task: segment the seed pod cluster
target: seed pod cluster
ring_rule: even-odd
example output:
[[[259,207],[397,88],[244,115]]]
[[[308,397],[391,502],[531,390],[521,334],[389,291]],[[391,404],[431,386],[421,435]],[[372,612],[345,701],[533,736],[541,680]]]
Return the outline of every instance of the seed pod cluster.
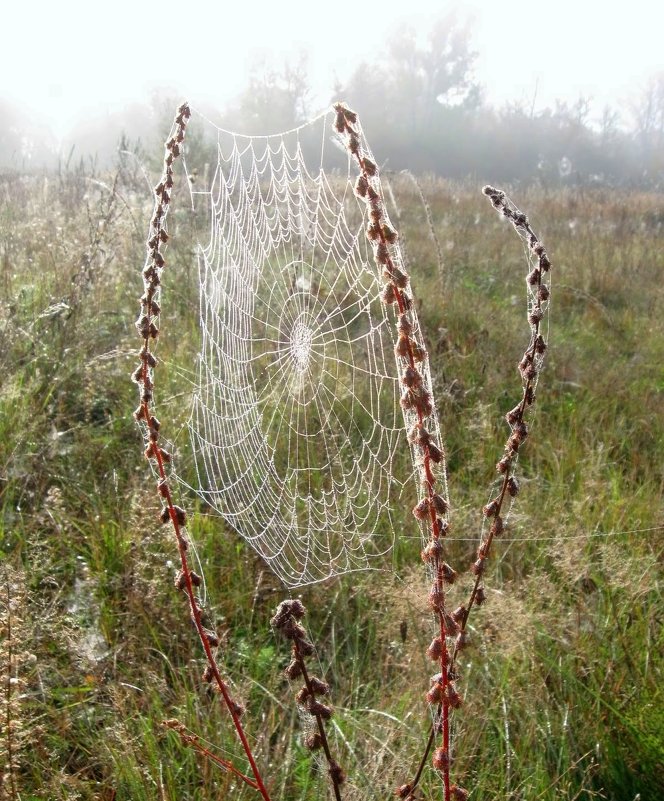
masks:
[[[323,721],[328,721],[334,713],[330,705],[319,700],[319,696],[328,697],[330,689],[328,683],[318,677],[308,674],[305,659],[313,654],[315,650],[301,621],[307,611],[299,599],[289,599],[280,603],[270,621],[272,629],[292,642],[291,653],[291,661],[284,671],[286,676],[292,680],[303,678],[303,684],[295,696],[296,701],[301,710],[310,716],[313,724],[305,736],[304,743],[309,750],[313,751],[323,748],[328,762],[328,769],[331,781],[337,789],[346,778],[338,763],[331,759]]]

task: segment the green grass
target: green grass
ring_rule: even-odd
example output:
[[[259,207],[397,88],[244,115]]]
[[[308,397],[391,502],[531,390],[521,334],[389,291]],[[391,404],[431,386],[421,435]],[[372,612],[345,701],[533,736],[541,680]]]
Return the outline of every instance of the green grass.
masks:
[[[256,797],[184,747],[159,721],[173,717],[243,764],[226,716],[201,684],[202,658],[181,599],[172,589],[174,545],[157,521],[158,503],[131,414],[137,394],[128,377],[133,367],[144,231],[151,204],[144,185],[125,171],[118,185],[125,203],[109,204],[109,191],[80,174],[65,174],[59,180],[0,178],[0,494],[0,552],[14,601],[13,676],[19,679],[11,710],[16,786],[22,800],[133,801]],[[661,197],[609,191],[547,193],[534,189],[513,194],[549,248],[554,263],[551,349],[539,389],[533,431],[519,463],[523,484],[507,538],[523,541],[500,543],[487,580],[489,604],[472,617],[473,644],[462,664],[465,707],[455,715],[457,755],[454,771],[477,798],[659,800],[664,782],[661,561],[664,525],[664,413],[663,230],[653,222]],[[524,263],[518,240],[475,188],[430,180],[422,182],[446,261],[441,274],[413,185],[394,179],[413,281],[429,346],[440,415],[449,454],[456,537],[451,562],[469,564],[492,474],[507,431],[501,417],[519,398],[517,364],[526,343],[523,282]],[[403,534],[384,573],[359,574],[302,592],[322,671],[331,680],[340,759],[351,776],[348,799],[384,799],[413,772],[426,734],[425,690],[431,668],[423,653],[432,635],[416,531],[407,514],[395,510]],[[269,630],[269,616],[285,594],[267,570],[224,524],[188,498],[194,539],[207,576],[210,609],[222,636],[222,661],[236,694],[248,703],[247,726],[277,800],[306,801],[327,797],[324,775],[300,744],[291,690],[279,676],[289,654]],[[167,438],[181,431],[197,308],[190,291],[196,272],[186,235],[187,221],[176,209],[165,287],[158,407]],[[440,798],[436,776],[427,770],[422,783],[426,798]],[[0,751],[6,764],[7,730],[2,723]],[[95,239],[99,218],[107,219],[102,238]],[[93,269],[77,285],[87,258]],[[6,637],[0,651],[7,676]]]

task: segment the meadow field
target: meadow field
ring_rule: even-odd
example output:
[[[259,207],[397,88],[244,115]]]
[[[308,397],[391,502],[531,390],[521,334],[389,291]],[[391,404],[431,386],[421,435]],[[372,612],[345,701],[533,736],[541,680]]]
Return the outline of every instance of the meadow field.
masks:
[[[0,798],[14,801],[191,801],[256,798],[256,793],[185,746],[161,721],[175,717],[222,755],[240,754],[226,714],[199,677],[205,662],[182,599],[173,589],[175,546],[159,519],[159,504],[134,419],[137,391],[130,379],[140,344],[135,327],[156,169],[147,180],[134,159],[126,158],[113,172],[101,175],[82,166],[46,176],[0,175],[0,603]],[[455,773],[472,792],[471,799],[657,801],[664,796],[664,657],[662,575],[664,531],[664,205],[659,194],[603,188],[503,187],[529,216],[552,258],[551,335],[531,432],[518,464],[523,484],[505,537],[499,541],[486,578],[488,603],[471,618],[472,643],[461,663],[464,706],[455,717]],[[453,564],[471,564],[486,498],[508,432],[503,417],[519,398],[518,363],[527,341],[523,253],[518,237],[481,194],[481,182],[459,184],[422,176],[418,183],[430,209],[435,242],[417,188],[407,175],[388,175],[431,360],[437,405],[448,454],[454,526],[450,547]],[[395,549],[379,573],[356,574],[301,591],[322,672],[332,686],[333,738],[348,777],[348,801],[387,800],[413,773],[427,737],[430,619],[418,532],[406,503]],[[293,689],[283,677],[289,649],[270,630],[269,619],[287,593],[248,547],[204,506],[182,495],[192,515],[190,530],[207,578],[210,612],[222,636],[219,660],[247,709],[246,727],[276,800],[305,801],[330,797],[326,777],[302,743]],[[177,439],[186,418],[187,364],[198,332],[198,302],[185,290],[197,276],[186,213],[175,201],[164,286],[157,406],[166,438]],[[421,783],[422,799],[441,799],[438,776],[428,768]]]

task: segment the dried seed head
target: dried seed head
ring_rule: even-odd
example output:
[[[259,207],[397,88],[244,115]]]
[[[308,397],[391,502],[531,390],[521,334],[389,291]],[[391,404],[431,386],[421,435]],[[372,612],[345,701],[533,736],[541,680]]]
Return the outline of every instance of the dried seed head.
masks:
[[[442,544],[437,540],[432,540],[424,548],[421,553],[422,560],[427,563],[431,563],[439,559],[442,553]]]
[[[458,632],[459,626],[450,614],[444,614],[443,619],[445,631],[447,637],[452,637]]]
[[[494,499],[484,506],[482,511],[485,517],[489,518],[495,515],[498,509],[498,502]]]
[[[541,270],[545,272],[551,268],[551,263],[546,254],[545,253],[540,256],[539,263]]]
[[[313,751],[321,748],[323,743],[321,735],[318,731],[312,731],[308,733],[304,739],[304,744],[306,748]]]
[[[431,498],[431,504],[435,510],[438,515],[445,515],[449,508],[449,504],[443,496],[439,494],[434,494]]]
[[[425,697],[429,704],[436,704],[440,703],[443,699],[443,694],[442,687],[439,683],[435,683],[427,692]]]
[[[310,693],[308,688],[305,684],[298,692],[295,697],[296,703],[303,706],[311,694]]]
[[[455,784],[450,787],[450,793],[452,801],[467,801],[469,796],[469,792]]]
[[[507,486],[507,491],[511,497],[515,497],[519,494],[520,486],[518,480],[513,476],[511,476],[508,481]]]
[[[500,516],[496,516],[494,519],[490,529],[491,536],[498,537],[503,532],[504,528],[503,518]]]
[[[333,712],[332,707],[317,701],[310,696],[307,705],[307,711],[313,716],[319,717],[323,720],[327,720],[331,719]]]
[[[466,616],[466,607],[463,605],[461,605],[452,612],[451,616],[455,622],[459,625],[463,624]]]
[[[328,683],[314,676],[310,676],[310,684],[312,689],[315,694],[320,695],[325,695],[329,693],[330,688]]]
[[[190,576],[191,582],[194,587],[200,587],[202,583],[202,579],[198,574],[193,571],[190,571]]]
[[[375,246],[374,253],[375,258],[378,263],[383,265],[388,263],[389,257],[389,253],[387,245],[383,241],[378,241]]]
[[[539,323],[543,319],[544,313],[540,306],[535,306],[531,311],[528,316],[528,320],[531,325],[535,325]]]
[[[415,368],[409,365],[405,368],[401,381],[407,387],[412,388],[421,386],[423,379],[421,373]]]
[[[383,289],[380,294],[381,301],[386,305],[390,305],[395,303],[397,299],[396,297],[395,288],[392,283],[388,283]]]
[[[380,227],[377,222],[373,222],[368,225],[366,233],[367,237],[370,241],[374,241],[378,239],[380,235]]]
[[[427,417],[431,415],[433,411],[433,398],[431,394],[422,387],[415,395],[414,400],[414,407],[420,412],[423,417]]]
[[[329,762],[329,766],[328,770],[332,781],[336,786],[343,784],[346,778],[345,774],[343,770],[340,765],[333,760]]]
[[[280,603],[277,608],[274,615],[270,620],[270,624],[273,629],[282,629],[291,619],[299,620],[305,615],[306,611],[305,607],[299,599],[289,599]]]
[[[177,574],[174,580],[174,585],[177,590],[180,591],[184,590],[186,586],[186,580],[184,572],[181,569]]]
[[[408,336],[412,333],[413,326],[408,314],[401,314],[398,321],[397,328],[399,333]]]
[[[529,272],[526,279],[528,284],[532,286],[538,285],[541,280],[541,272],[539,268],[535,268],[530,272]]]
[[[536,352],[541,355],[546,351],[547,345],[542,335],[540,333],[536,338],[534,345]]]
[[[449,532],[450,528],[450,524],[445,520],[439,517],[436,522],[436,530],[439,537],[445,537]]]
[[[314,645],[309,640],[303,639],[297,641],[297,647],[302,657],[307,657],[313,655],[315,651]]]
[[[450,765],[450,761],[449,752],[442,747],[440,747],[435,749],[432,759],[433,768],[443,773]]]
[[[426,350],[422,346],[415,342],[413,342],[411,347],[413,357],[415,361],[424,361],[427,357]]]
[[[498,473],[504,474],[508,471],[511,464],[511,458],[507,455],[502,457],[496,465],[496,469]]]
[[[446,700],[449,706],[453,709],[457,709],[461,707],[463,702],[460,696],[452,684],[448,684],[445,691]]]
[[[435,583],[434,584],[429,593],[428,599],[430,608],[434,611],[442,611],[444,604],[444,596],[443,591],[439,589]]]
[[[437,661],[441,658],[443,651],[443,646],[442,641],[440,637],[435,637],[431,642],[427,649],[426,653],[429,658],[433,661]]]
[[[397,288],[404,291],[407,287],[409,282],[409,275],[405,272],[398,268],[393,266],[390,270],[390,277],[393,282]]]
[[[439,464],[443,458],[443,451],[431,442],[427,447],[428,456],[434,463]]]
[[[475,604],[479,606],[483,605],[486,600],[486,593],[484,587],[479,586],[477,589],[475,595]]]
[[[412,512],[415,517],[420,520],[426,519],[429,514],[430,506],[430,498],[426,497],[420,500],[413,509]]]
[[[415,423],[408,433],[408,439],[411,444],[417,444],[424,446],[429,443],[431,435],[420,423]]]
[[[471,571],[474,575],[479,576],[483,574],[485,567],[485,558],[478,558],[471,566]]]
[[[300,660],[293,660],[284,670],[285,675],[290,679],[293,680],[299,677],[302,673],[302,666]]]
[[[413,788],[411,784],[405,784],[395,789],[395,796],[399,799],[407,799],[411,796]]]
[[[213,631],[208,629],[204,629],[203,633],[210,647],[217,647],[220,642],[218,635]]]
[[[441,566],[441,573],[443,581],[451,585],[455,582],[458,574],[447,562],[443,562]]]
[[[411,344],[408,335],[404,334],[400,334],[395,347],[395,355],[402,358],[407,358]]]
[[[368,181],[364,175],[360,175],[357,179],[355,186],[355,192],[358,196],[362,198],[366,197],[368,188]]]
[[[208,664],[203,671],[202,678],[204,682],[209,683],[213,681],[214,677],[214,672],[211,666]]]
[[[511,425],[514,425],[518,421],[522,419],[522,413],[521,403],[507,413],[505,417],[506,421]]]
[[[365,157],[360,160],[360,165],[363,170],[368,176],[372,176],[376,175],[377,168],[374,162],[367,157]]]
[[[457,651],[463,650],[467,646],[468,642],[468,637],[467,630],[464,629],[458,632],[455,642],[455,647]]]
[[[548,287],[543,283],[538,290],[537,296],[539,301],[545,302],[549,299],[550,295],[550,291]]]
[[[398,237],[398,233],[385,222],[382,227],[382,234],[385,239],[389,244],[393,244],[397,241]]]

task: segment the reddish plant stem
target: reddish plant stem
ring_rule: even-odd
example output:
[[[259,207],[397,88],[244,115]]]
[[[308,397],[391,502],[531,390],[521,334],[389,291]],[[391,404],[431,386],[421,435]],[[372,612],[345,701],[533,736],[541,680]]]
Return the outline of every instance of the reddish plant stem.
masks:
[[[155,460],[159,477],[158,491],[166,506],[178,546],[184,590],[188,599],[191,617],[204,650],[209,668],[210,678],[214,680],[229,714],[253,773],[253,780],[234,767],[233,772],[259,791],[265,801],[270,801],[270,797],[260,773],[241,721],[238,709],[220,672],[210,642],[210,634],[203,625],[187,556],[188,543],[182,532],[181,511],[174,506],[165,466],[171,456],[158,444],[159,424],[152,414],[153,367],[157,363],[150,351],[150,341],[158,337],[159,331],[154,322],[160,311],[156,298],[158,294],[165,262],[161,253],[162,244],[168,239],[164,225],[170,204],[170,194],[173,184],[173,162],[180,154],[190,110],[184,103],[178,110],[175,123],[175,133],[166,144],[165,168],[162,179],[155,189],[155,209],[151,223],[146,266],[143,271],[145,291],[141,300],[142,312],[137,325],[142,335],[141,366],[135,376],[141,388],[141,402],[135,414],[138,421],[143,420],[148,429],[149,443],[145,456]]]
[[[445,586],[443,574],[443,564],[440,555],[436,553],[433,566],[436,596],[441,599],[440,606],[435,611],[438,618],[439,635],[441,642],[440,669],[443,700],[439,706],[436,719],[440,718],[442,733],[442,747],[448,755],[450,748],[449,704],[446,691],[449,685],[449,657],[446,640],[447,636],[445,621]],[[428,447],[420,444],[427,494],[429,501],[429,528],[432,541],[439,541],[442,536],[435,507],[431,501],[435,495],[435,481]],[[377,168],[372,174],[367,170],[364,161],[361,157],[359,147],[354,150],[349,146],[349,151],[355,160],[362,176],[367,185],[371,185],[371,178],[378,175]],[[385,265],[389,273],[395,273],[395,266],[388,247],[389,243],[381,225],[377,225],[378,239],[387,252]],[[403,290],[393,284],[396,303],[398,307],[400,316],[408,312],[408,304]],[[450,801],[450,782],[449,759],[442,768],[444,791],[444,801]],[[406,358],[411,369],[416,370],[416,361],[411,339],[407,336],[406,347]],[[422,764],[418,773],[418,781],[434,740],[436,722],[434,721]],[[345,132],[359,141],[359,133],[345,117],[344,120]],[[423,425],[425,416],[420,408],[416,408],[419,427]],[[338,115],[343,113],[343,107],[339,105],[336,108]],[[384,203],[382,196],[379,191],[379,201]]]

